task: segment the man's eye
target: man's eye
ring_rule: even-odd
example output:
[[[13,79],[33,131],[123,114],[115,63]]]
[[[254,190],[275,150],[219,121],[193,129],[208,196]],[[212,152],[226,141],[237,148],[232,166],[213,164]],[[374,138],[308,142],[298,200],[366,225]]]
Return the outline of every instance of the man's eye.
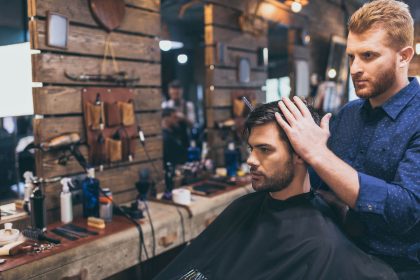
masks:
[[[365,59],[369,59],[373,58],[373,54],[371,52],[367,52],[363,54],[363,56]]]
[[[268,153],[269,151],[269,149],[265,148],[260,148],[260,151],[264,153]]]

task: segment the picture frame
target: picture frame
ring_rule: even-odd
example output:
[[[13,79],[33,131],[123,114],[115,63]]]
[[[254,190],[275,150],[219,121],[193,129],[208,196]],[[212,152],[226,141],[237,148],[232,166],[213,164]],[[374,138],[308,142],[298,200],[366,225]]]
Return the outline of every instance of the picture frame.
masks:
[[[69,29],[69,21],[67,17],[61,14],[53,12],[48,12],[47,16],[46,27],[46,45],[50,47],[62,49],[67,49]]]

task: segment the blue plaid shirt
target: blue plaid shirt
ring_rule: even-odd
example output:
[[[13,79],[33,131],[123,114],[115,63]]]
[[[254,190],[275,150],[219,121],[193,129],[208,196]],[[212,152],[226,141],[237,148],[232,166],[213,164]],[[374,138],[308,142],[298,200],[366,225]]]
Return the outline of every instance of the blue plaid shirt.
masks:
[[[340,158],[357,170],[360,188],[359,194],[354,211],[365,226],[366,231],[360,241],[369,253],[405,260],[409,263],[420,264],[420,87],[417,79],[410,78],[410,83],[380,107],[372,109],[368,100],[361,99],[350,102],[341,110],[331,124],[331,136],[328,143],[329,148]],[[313,186],[318,185],[312,177]]]

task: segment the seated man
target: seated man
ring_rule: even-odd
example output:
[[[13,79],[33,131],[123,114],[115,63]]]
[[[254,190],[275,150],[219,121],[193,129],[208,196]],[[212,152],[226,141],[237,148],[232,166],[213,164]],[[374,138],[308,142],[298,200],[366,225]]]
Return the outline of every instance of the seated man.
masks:
[[[256,192],[243,196],[235,201],[156,278],[159,279],[340,279],[397,279],[394,271],[381,261],[363,252],[347,239],[333,221],[334,216],[328,206],[318,195],[310,190],[309,179],[305,162],[295,154],[287,138],[275,121],[275,112],[279,112],[276,101],[258,107],[248,115],[245,125],[250,153],[247,163],[250,167],[252,178],[252,186]]]

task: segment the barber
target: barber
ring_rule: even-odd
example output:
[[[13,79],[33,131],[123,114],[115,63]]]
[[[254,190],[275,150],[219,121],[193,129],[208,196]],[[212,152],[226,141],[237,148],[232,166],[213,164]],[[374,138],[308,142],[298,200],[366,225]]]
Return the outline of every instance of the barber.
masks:
[[[367,252],[382,258],[394,268],[402,279],[420,279],[420,87],[417,79],[408,77],[409,64],[414,54],[413,46],[414,24],[407,5],[402,2],[391,0],[377,0],[366,4],[354,13],[349,22],[349,32],[347,46],[351,74],[357,95],[362,98],[349,103],[340,111],[329,129],[330,113],[321,120],[321,128],[316,125],[303,102],[298,98],[294,98],[296,106],[286,97],[278,104],[287,121],[277,116],[277,121],[286,133],[296,152],[308,163],[327,186],[350,208],[349,213],[357,216],[365,229],[357,241]]]

